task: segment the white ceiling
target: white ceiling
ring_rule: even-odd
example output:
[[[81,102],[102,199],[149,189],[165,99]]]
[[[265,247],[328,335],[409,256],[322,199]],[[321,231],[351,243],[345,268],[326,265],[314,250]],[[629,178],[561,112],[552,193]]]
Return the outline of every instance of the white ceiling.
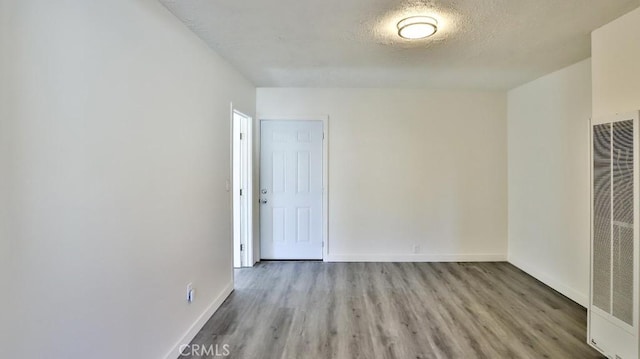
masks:
[[[470,89],[509,89],[590,56],[590,32],[640,5],[640,0],[426,0],[419,1],[367,0],[159,0],[217,52],[241,71],[258,87],[416,87]],[[396,23],[404,17],[417,14],[432,15],[440,21],[439,33],[427,40],[411,41],[397,37]]]

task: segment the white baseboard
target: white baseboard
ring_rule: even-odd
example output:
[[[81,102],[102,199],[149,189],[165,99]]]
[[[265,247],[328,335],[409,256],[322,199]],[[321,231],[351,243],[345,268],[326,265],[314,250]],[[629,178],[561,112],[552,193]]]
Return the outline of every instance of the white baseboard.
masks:
[[[530,275],[567,297],[585,308],[588,306],[588,296],[570,287],[549,275],[541,272],[521,259],[509,255],[508,262]]]
[[[197,319],[179,341],[172,348],[165,357],[165,359],[177,359],[180,355],[180,347],[191,342],[213,314],[215,313],[225,300],[232,292],[234,288],[234,284],[232,280],[223,290]]]
[[[385,254],[339,255],[331,254],[324,259],[325,262],[494,262],[507,260],[507,254]]]

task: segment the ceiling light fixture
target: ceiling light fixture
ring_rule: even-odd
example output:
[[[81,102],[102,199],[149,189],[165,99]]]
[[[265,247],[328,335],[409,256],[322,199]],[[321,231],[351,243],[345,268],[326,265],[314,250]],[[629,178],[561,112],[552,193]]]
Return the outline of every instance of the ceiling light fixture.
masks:
[[[398,35],[403,38],[412,40],[417,39],[422,39],[431,36],[437,32],[437,27],[438,23],[435,18],[427,16],[413,16],[401,20],[397,25],[398,31]]]

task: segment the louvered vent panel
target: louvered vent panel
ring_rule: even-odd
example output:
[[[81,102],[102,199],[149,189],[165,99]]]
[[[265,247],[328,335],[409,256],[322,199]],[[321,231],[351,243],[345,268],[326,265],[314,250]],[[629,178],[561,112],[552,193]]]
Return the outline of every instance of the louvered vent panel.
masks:
[[[633,175],[634,171],[633,164],[634,159],[633,146],[633,121],[614,122],[613,127],[613,229],[614,236],[612,256],[613,282],[612,315],[633,326],[633,217],[634,213],[633,190]]]
[[[593,305],[611,314],[611,187],[611,124],[594,125],[593,141],[593,182],[593,218],[594,222],[593,245],[593,281],[592,285],[593,293]]]
[[[633,326],[633,228],[630,228],[614,224],[613,259],[613,308],[612,315],[617,318]]]

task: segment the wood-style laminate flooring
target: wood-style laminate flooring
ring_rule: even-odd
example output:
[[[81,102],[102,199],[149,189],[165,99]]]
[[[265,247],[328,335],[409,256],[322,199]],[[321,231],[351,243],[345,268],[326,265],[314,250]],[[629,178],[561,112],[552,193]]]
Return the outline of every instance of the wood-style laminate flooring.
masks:
[[[333,263],[311,262],[261,262],[253,268],[236,270],[235,290],[203,328],[192,343],[207,346],[218,344],[219,354],[224,354],[223,345],[228,345],[228,358],[253,359],[302,358],[307,359],[404,358],[537,358],[602,358],[586,344],[586,310],[508,263]]]

